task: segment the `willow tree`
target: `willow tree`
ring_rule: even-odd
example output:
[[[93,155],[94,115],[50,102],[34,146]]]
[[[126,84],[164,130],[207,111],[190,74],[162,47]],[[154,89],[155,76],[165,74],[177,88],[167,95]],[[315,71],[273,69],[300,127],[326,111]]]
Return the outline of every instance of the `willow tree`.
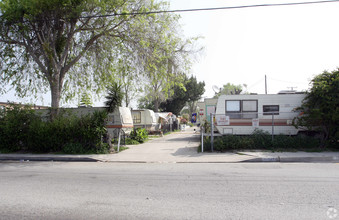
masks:
[[[149,27],[141,25],[141,20],[145,23],[150,18],[154,21],[155,16],[139,14],[162,7],[150,0],[108,0],[104,1],[90,0],[51,0],[47,1],[35,0],[2,0],[0,4],[0,63],[1,79],[0,83],[2,88],[6,85],[11,85],[16,91],[19,96],[23,97],[30,93],[35,94],[39,92],[51,92],[51,107],[58,110],[62,96],[67,101],[82,91],[93,91],[98,93],[104,90],[107,82],[111,80],[112,76],[110,72],[105,71],[119,53],[119,45],[123,44],[130,48],[139,49],[140,39],[135,38],[135,23],[138,23],[138,32],[144,35],[149,31]]]
[[[160,14],[156,14],[151,17],[140,22],[141,25],[146,25],[147,34],[140,33],[140,36],[136,37],[140,39],[140,47],[137,51],[139,56],[143,57],[142,62],[143,63],[141,72],[143,73],[143,81],[145,82],[144,91],[147,98],[152,103],[154,103],[154,111],[158,111],[161,102],[173,95],[174,84],[183,87],[184,78],[191,66],[191,55],[199,51],[194,44],[198,38],[184,39],[180,35],[181,29],[178,21],[180,16],[167,13],[162,13]],[[135,28],[141,29],[139,26]]]

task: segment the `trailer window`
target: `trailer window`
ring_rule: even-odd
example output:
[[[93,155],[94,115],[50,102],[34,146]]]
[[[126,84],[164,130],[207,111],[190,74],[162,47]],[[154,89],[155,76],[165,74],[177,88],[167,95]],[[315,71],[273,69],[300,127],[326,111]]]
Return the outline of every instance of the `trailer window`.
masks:
[[[248,119],[256,118],[259,116],[257,115],[258,109],[258,100],[226,100],[226,113],[230,118],[235,119],[243,119],[241,118]]]
[[[242,103],[242,111],[245,112],[257,112],[258,110],[257,100],[243,100]]]
[[[234,119],[241,118],[241,101],[239,100],[226,100],[226,113],[230,118]]]
[[[258,109],[258,101],[256,100],[243,100],[242,103],[242,109],[243,115],[242,113],[242,118],[247,119],[251,119],[256,118],[259,116],[257,115]]]
[[[240,112],[241,109],[240,104],[240,100],[227,100],[226,103],[226,112]]]
[[[263,105],[263,114],[266,115],[279,115],[279,105]]]
[[[133,119],[133,123],[136,124],[140,124],[141,122],[141,112],[134,112],[132,115]]]

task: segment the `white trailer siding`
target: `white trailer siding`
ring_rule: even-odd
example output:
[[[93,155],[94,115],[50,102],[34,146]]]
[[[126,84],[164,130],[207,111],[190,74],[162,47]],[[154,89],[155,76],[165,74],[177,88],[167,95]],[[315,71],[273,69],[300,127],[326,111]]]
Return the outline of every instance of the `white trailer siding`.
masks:
[[[154,131],[157,124],[156,118],[155,114],[153,110],[145,109],[141,109],[143,110],[132,110],[132,114],[133,120],[134,128],[144,128],[149,131]]]
[[[268,95],[223,95],[219,97],[217,105],[215,122],[217,130],[221,134],[249,135],[257,128],[261,129],[270,133],[290,135],[296,135],[299,131],[292,124],[293,118],[297,116],[298,112],[293,112],[293,109],[300,106],[306,94],[270,94]],[[274,119],[272,122],[272,114]],[[273,129],[272,131],[272,126],[274,123]],[[226,119],[225,116],[229,116]]]
[[[133,126],[133,122],[131,112],[129,108],[125,107],[118,107],[114,112],[110,113],[108,113],[107,118],[106,124],[107,132],[112,134],[118,129],[122,129],[127,133],[132,130]],[[69,112],[78,116],[82,116],[93,113],[96,111],[106,111],[107,109],[108,108],[100,107],[80,107],[78,108],[61,108],[60,111],[62,111]],[[37,114],[41,115],[41,117],[46,119],[47,120],[48,120],[50,111],[49,109],[38,109],[40,110],[35,110]]]

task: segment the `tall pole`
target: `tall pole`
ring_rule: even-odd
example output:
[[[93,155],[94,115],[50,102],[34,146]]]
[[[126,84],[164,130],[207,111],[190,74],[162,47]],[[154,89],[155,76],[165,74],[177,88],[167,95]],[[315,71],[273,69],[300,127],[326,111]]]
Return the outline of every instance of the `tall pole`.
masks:
[[[213,117],[213,113],[210,113],[211,121],[210,125],[211,123],[211,152],[213,152],[214,144],[214,135],[213,137],[214,133],[214,124]]]
[[[267,94],[267,78],[265,74],[265,94]]]

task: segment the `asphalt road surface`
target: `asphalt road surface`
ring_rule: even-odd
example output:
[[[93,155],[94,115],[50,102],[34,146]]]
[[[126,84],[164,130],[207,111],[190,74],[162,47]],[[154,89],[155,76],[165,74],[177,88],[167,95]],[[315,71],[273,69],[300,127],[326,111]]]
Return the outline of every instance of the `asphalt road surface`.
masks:
[[[331,164],[321,163],[317,164],[245,163],[232,164],[170,163],[165,164],[157,163],[91,163],[18,162],[14,163],[0,163],[0,219],[172,219],[304,219],[339,219],[339,164]]]

